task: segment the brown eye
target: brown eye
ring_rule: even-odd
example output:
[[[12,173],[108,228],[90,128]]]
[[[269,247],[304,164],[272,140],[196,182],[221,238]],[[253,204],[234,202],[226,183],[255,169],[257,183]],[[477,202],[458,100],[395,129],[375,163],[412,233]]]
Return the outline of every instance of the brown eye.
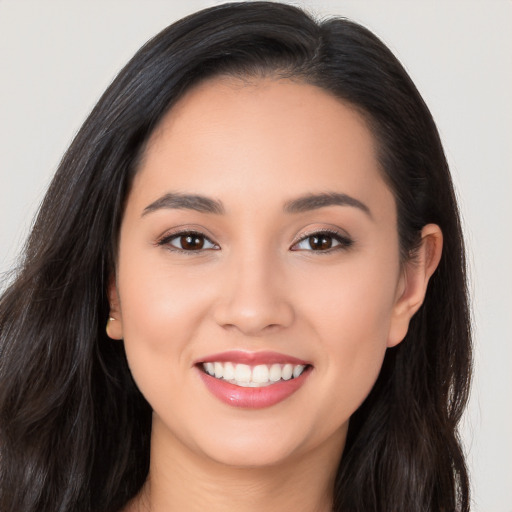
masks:
[[[176,233],[163,238],[157,245],[166,246],[171,250],[185,252],[195,252],[213,249],[220,249],[217,245],[210,240],[203,234],[199,232],[186,232]]]
[[[180,244],[182,249],[187,250],[198,250],[204,248],[204,237],[194,234],[187,235],[183,235],[179,237]]]
[[[290,250],[312,251],[328,253],[335,250],[348,248],[354,243],[351,239],[340,233],[332,233],[328,231],[323,232],[319,232],[313,233],[305,237],[293,246]]]
[[[324,234],[319,235],[314,235],[309,237],[308,240],[310,247],[314,250],[327,250],[331,248],[333,244],[333,240],[331,236]]]

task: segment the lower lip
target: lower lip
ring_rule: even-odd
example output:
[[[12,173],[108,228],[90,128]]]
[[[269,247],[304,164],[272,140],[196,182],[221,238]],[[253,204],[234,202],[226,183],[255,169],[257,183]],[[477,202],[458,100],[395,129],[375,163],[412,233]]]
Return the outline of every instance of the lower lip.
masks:
[[[258,388],[243,387],[232,384],[224,380],[213,377],[198,368],[198,370],[203,381],[211,393],[221,401],[231,406],[243,408],[258,409],[272,406],[288,398],[300,388],[305,382],[311,371],[311,367],[307,367],[299,377]]]

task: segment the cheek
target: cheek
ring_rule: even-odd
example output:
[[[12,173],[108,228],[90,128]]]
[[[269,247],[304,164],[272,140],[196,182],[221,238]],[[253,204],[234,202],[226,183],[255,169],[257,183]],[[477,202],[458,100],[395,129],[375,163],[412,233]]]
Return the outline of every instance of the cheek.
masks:
[[[351,294],[351,288],[347,286],[343,293],[338,294],[335,300],[329,303],[323,303],[323,308],[318,313],[319,324],[317,329],[324,346],[326,359],[325,363],[334,374],[337,380],[342,376],[345,383],[350,386],[344,389],[356,391],[360,387],[357,382],[361,381],[363,392],[369,391],[368,387],[377,377],[387,345],[390,321],[391,309],[385,302],[379,301],[377,297],[378,293],[361,293],[360,289],[354,290]]]
[[[154,262],[142,264],[136,257],[120,263],[118,275],[125,349],[130,370],[137,385],[154,410],[165,415],[165,411],[173,410],[186,411],[189,407],[184,389],[194,355],[195,341],[201,337],[199,333],[207,307],[209,288],[204,286],[204,279],[192,272],[185,273],[179,269],[171,269],[164,263]]]
[[[356,350],[372,344],[386,342],[395,300],[399,269],[398,264],[390,265],[380,258],[361,258],[355,257],[338,268],[316,273],[314,282],[305,283],[300,287],[308,292],[302,295],[302,306],[305,315],[310,317],[319,331],[324,332],[322,337],[326,340],[337,340],[352,347]]]
[[[398,271],[389,266],[383,273],[380,265],[365,265],[364,268],[349,268],[345,271],[323,277],[319,276],[315,286],[309,288],[309,292],[302,303],[305,316],[310,318],[313,332],[322,351],[318,367],[326,392],[322,399],[324,408],[331,411],[329,425],[333,428],[349,418],[365,399],[378,377],[386,350],[393,309]]]
[[[147,254],[139,254],[135,251],[130,251],[130,257],[120,261],[118,269],[118,282],[121,307],[124,342],[129,362],[135,377],[139,368],[152,369],[165,361],[170,361],[186,370],[190,365],[191,340],[197,337],[197,333],[206,310],[211,288],[205,285],[204,277],[199,270],[196,272],[167,265],[165,259],[160,257],[148,260]]]

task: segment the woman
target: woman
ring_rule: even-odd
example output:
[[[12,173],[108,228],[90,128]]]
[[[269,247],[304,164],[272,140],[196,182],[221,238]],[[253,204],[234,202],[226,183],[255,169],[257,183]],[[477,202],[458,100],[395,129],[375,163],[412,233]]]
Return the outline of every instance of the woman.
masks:
[[[462,235],[450,176],[437,131],[429,112],[403,68],[385,46],[364,28],[341,18],[317,23],[296,7],[254,1],[214,7],[185,18],[160,33],[135,55],[102,97],[69,148],[50,187],[28,243],[22,270],[0,301],[0,348],[0,510],[5,511],[125,511],[210,510],[401,511],[469,510],[468,480],[456,428],[466,401],[470,370],[470,338]]]

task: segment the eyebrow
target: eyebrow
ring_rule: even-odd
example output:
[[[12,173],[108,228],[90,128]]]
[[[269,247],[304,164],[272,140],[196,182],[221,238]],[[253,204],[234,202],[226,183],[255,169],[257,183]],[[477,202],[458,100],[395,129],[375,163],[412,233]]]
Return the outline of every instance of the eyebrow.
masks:
[[[185,194],[174,192],[172,193],[167,193],[146,207],[142,214],[143,216],[151,212],[161,209],[188,209],[197,211],[202,213],[219,214],[224,214],[225,210],[223,204],[219,201],[201,195]]]
[[[221,215],[225,213],[225,209],[221,201],[200,195],[171,192],[164,195],[146,207],[143,212],[142,216],[160,209],[187,209],[205,213]],[[369,207],[357,199],[343,193],[333,192],[323,192],[325,193],[309,194],[286,202],[284,206],[285,213],[301,213],[329,206],[348,206],[357,208],[364,212],[371,218],[373,218]]]
[[[311,194],[291,200],[285,203],[284,210],[288,213],[300,213],[325,207],[334,205],[341,206],[348,206],[357,208],[364,212],[371,218],[373,218],[370,210],[367,205],[355,198],[346,194],[335,192],[327,192],[325,193]]]

